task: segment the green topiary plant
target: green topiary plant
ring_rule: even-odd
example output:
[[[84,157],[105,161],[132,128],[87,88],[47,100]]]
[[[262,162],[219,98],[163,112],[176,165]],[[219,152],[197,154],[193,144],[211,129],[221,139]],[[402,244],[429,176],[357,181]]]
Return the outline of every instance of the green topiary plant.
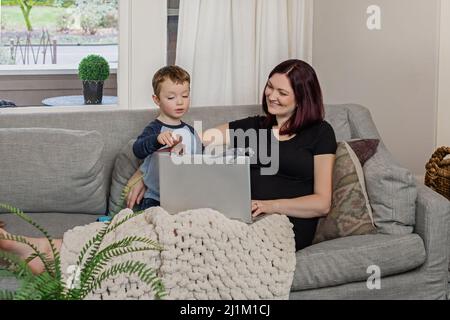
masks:
[[[89,55],[80,62],[78,70],[79,77],[83,82],[83,92],[85,104],[101,104],[103,96],[103,85],[104,81],[108,78],[110,74],[110,70],[109,65],[105,58],[101,56],[97,55]]]
[[[116,264],[106,270],[107,263],[116,257],[131,253],[152,250],[164,250],[161,246],[154,241],[143,237],[131,236],[115,242],[100,250],[103,241],[106,235],[131,219],[143,213],[143,211],[133,212],[114,224],[108,222],[92,239],[87,242],[80,252],[75,270],[79,270],[79,277],[71,277],[65,285],[62,277],[60,256],[55,246],[52,238],[47,231],[18,209],[8,205],[0,204],[0,207],[9,211],[41,231],[50,244],[51,249],[54,259],[49,258],[23,237],[11,235],[4,236],[0,234],[0,239],[16,241],[28,245],[35,252],[24,261],[11,253],[0,251],[0,258],[9,264],[4,273],[15,276],[21,283],[20,288],[15,292],[0,290],[0,300],[80,300],[101,286],[104,281],[119,274],[135,274],[145,283],[151,286],[157,299],[161,299],[166,295],[163,283],[154,270],[141,261],[130,261]],[[39,275],[34,275],[27,264],[36,257],[44,263],[45,271]]]
[[[84,81],[104,81],[109,78],[110,72],[110,68],[108,63],[105,58],[99,55],[88,55],[87,57],[83,58],[79,65],[78,72],[80,79]]]

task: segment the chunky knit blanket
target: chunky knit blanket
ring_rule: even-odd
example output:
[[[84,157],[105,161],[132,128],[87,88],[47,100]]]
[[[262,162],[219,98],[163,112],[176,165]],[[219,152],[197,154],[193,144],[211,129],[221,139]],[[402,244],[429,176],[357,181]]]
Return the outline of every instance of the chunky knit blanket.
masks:
[[[167,295],[165,299],[205,300],[210,299],[288,299],[296,264],[294,236],[291,223],[287,217],[282,215],[269,215],[249,225],[235,220],[230,220],[220,213],[211,209],[197,209],[170,215],[160,207],[148,208],[143,214],[128,221],[106,237],[103,246],[131,235],[143,236],[157,241],[165,249],[161,251],[148,251],[128,254],[123,257],[116,258],[111,264],[134,260],[140,260],[156,270],[164,285]],[[87,299],[154,299],[151,288],[132,275],[120,275],[104,283],[101,288],[89,295]],[[72,229],[64,235],[61,253],[62,270],[67,278],[76,263],[78,254],[85,242],[104,225],[99,222]],[[116,219],[132,213],[128,208],[114,217]]]

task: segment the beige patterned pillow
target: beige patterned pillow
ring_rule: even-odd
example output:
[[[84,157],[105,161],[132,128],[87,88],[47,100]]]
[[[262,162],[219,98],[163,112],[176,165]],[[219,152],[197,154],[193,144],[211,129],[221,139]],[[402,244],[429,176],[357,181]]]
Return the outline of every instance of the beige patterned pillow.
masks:
[[[330,212],[325,218],[321,218],[318,224],[313,242],[314,244],[324,241],[347,236],[370,234],[376,233],[376,228],[373,221],[372,212],[366,190],[363,170],[361,162],[365,163],[375,152],[379,142],[378,140],[368,139],[348,142],[339,142],[336,153],[336,160],[333,175],[333,183],[332,206]],[[358,156],[352,148],[352,146],[358,152]]]

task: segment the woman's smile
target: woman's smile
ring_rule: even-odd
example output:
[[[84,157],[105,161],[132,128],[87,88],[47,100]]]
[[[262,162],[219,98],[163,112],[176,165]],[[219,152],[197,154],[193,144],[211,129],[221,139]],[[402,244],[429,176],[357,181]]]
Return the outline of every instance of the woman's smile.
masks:
[[[269,106],[273,108],[278,108],[283,106],[279,103],[277,102],[269,102]]]

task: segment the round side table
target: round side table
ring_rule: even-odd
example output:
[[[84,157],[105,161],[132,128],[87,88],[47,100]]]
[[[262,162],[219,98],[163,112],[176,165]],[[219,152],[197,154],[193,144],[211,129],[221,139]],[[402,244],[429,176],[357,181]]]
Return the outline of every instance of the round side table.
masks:
[[[74,96],[61,96],[49,98],[42,100],[42,104],[46,106],[74,106],[85,105],[84,101],[84,97],[81,95],[76,95]],[[117,96],[103,96],[102,102],[101,105],[113,105],[117,104],[118,101]]]

